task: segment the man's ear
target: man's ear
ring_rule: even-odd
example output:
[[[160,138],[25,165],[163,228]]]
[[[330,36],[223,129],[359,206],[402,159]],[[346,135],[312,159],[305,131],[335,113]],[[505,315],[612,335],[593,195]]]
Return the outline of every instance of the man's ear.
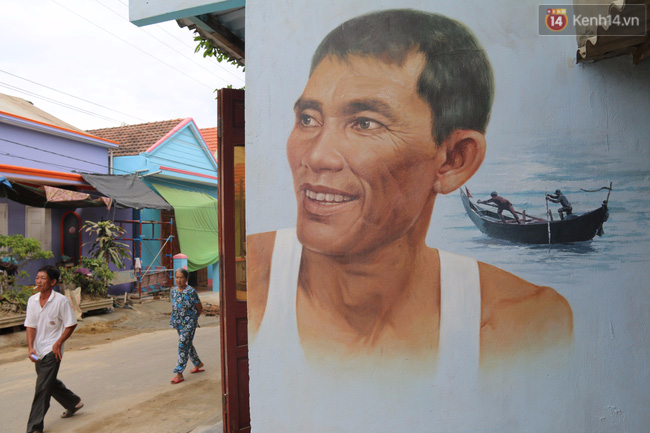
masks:
[[[436,193],[447,194],[459,188],[468,180],[472,177],[481,165],[484,159],[486,150],[486,142],[484,134],[477,131],[457,129],[450,134],[440,145],[446,157],[445,161],[438,170],[438,175],[434,187]]]

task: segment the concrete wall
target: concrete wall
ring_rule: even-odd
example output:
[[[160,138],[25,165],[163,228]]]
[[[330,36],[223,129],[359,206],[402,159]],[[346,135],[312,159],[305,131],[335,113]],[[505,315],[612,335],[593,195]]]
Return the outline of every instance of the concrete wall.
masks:
[[[429,1],[387,1],[275,2],[247,1],[246,166],[249,297],[250,381],[252,426],[255,431],[515,431],[520,432],[565,431],[614,432],[643,431],[650,422],[647,361],[650,354],[650,302],[645,275],[650,238],[645,227],[645,211],[650,203],[647,176],[650,165],[650,61],[634,66],[629,56],[577,66],[575,36],[537,36],[537,2]],[[531,215],[546,215],[544,193],[561,187],[579,214],[598,207],[608,192],[585,193],[613,183],[605,235],[588,242],[553,246],[534,246],[495,240],[480,233],[465,214],[457,191],[438,195],[425,244],[495,265],[495,272],[482,272],[481,290],[484,296],[489,285],[503,286],[492,293],[503,301],[511,285],[502,270],[520,277],[510,300],[517,304],[533,285],[548,288],[566,303],[550,304],[547,319],[570,305],[572,330],[569,344],[550,349],[544,343],[545,334],[533,334],[526,351],[488,363],[468,364],[461,348],[456,368],[442,368],[448,358],[440,354],[431,356],[427,368],[414,356],[388,348],[380,354],[364,352],[372,338],[342,349],[339,343],[346,338],[335,315],[323,314],[320,327],[309,320],[310,299],[288,289],[298,280],[293,273],[266,297],[265,263],[251,262],[253,235],[295,226],[299,216],[286,146],[296,120],[292,109],[308,83],[311,56],[322,39],[339,24],[364,13],[391,8],[423,9],[457,19],[472,30],[484,48],[495,72],[494,106],[486,133],[487,152],[481,168],[465,183],[475,197],[486,199],[494,189]],[[413,315],[380,324],[382,330],[425,329],[430,317]],[[541,305],[518,317],[516,329],[535,327]],[[488,312],[481,311],[480,351],[490,344],[484,337],[499,325],[485,322]],[[331,96],[343,98],[357,89],[340,90],[338,76],[331,74]],[[392,276],[417,275],[414,266],[398,267],[396,258]],[[307,282],[299,253],[312,254],[297,246],[301,289]],[[361,308],[349,321],[358,324],[368,311]],[[321,151],[344,151],[340,140]],[[334,248],[345,235],[323,244],[321,249]],[[314,355],[314,342],[328,339],[332,339]],[[342,254],[338,262],[355,263],[355,256]],[[265,258],[265,247],[254,253]],[[544,322],[552,329],[558,321]],[[369,145],[368,156],[377,150]],[[557,205],[550,205],[557,218]]]

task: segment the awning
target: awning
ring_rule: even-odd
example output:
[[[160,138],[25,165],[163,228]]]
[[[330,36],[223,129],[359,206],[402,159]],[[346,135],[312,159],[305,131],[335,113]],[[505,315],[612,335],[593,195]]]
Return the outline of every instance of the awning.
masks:
[[[188,271],[196,271],[218,261],[219,257],[218,224],[218,201],[207,193],[177,189],[164,186],[158,183],[152,182],[155,189],[174,207],[175,221],[181,253],[188,255]]]
[[[102,194],[114,200],[117,207],[125,208],[144,209],[142,208],[171,210],[173,207],[157,194],[142,181],[137,174],[119,175],[82,174],[84,180],[94,187],[98,191]]]
[[[101,197],[93,199],[89,194],[45,185],[41,188],[34,187],[16,182],[10,180],[4,177],[0,176],[0,197],[7,198],[22,204],[35,207],[56,208],[73,209],[87,207],[111,207],[111,200],[106,197]]]

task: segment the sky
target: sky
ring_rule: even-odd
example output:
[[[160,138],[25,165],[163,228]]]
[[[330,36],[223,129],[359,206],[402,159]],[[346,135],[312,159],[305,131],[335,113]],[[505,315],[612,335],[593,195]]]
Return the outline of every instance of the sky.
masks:
[[[243,70],[211,58],[203,58],[202,52],[195,53],[194,31],[179,27],[175,21],[138,27],[128,21],[128,0],[30,0],[26,1],[3,1],[0,17],[0,92],[25,99],[39,108],[82,130],[95,129],[191,117],[199,128],[217,127],[217,105],[215,89],[226,87],[240,88],[245,85]]]

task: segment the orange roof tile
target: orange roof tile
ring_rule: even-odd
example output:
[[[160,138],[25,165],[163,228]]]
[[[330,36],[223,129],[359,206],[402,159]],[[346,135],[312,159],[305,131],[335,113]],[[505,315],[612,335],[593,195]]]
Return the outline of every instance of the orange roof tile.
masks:
[[[245,198],[245,164],[241,163],[235,165],[234,169],[235,187],[235,194],[237,197],[240,193],[240,188],[241,188]]]
[[[218,149],[218,129],[219,128],[215,127],[210,128],[200,129],[200,131],[210,151],[210,153],[216,156],[216,153]]]
[[[137,155],[145,151],[168,133],[175,127],[185,119],[172,119],[174,120],[160,121],[140,124],[109,128],[98,129],[86,131],[88,133],[98,137],[114,141],[119,143],[119,148],[113,150],[113,156]]]

